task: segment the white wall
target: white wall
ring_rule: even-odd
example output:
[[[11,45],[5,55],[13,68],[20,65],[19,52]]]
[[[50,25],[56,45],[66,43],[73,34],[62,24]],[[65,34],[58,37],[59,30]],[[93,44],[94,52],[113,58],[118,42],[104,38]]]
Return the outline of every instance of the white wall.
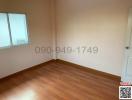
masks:
[[[51,23],[50,4],[50,0],[0,0],[0,12],[12,12],[25,13],[27,14],[29,30],[30,36],[31,44],[24,46],[19,46],[11,48],[4,49],[0,49],[0,78],[1,78],[14,73],[38,64],[42,63],[51,59],[52,59],[52,56],[49,54],[36,54],[35,51],[35,47],[38,46],[52,46],[52,40]]]
[[[131,6],[132,8],[132,0],[57,0],[56,10],[57,24],[56,23],[57,31],[57,46],[61,47],[68,46],[75,48],[79,46],[98,46],[99,50],[99,54],[82,54],[82,53],[78,55],[77,53],[61,53],[57,55],[58,59],[62,59],[71,62],[91,68],[116,75],[121,76],[121,71],[123,62],[124,54],[125,38],[127,26],[128,16],[128,11]]]
[[[51,7],[50,6],[51,10],[51,20],[52,34],[52,46],[53,50],[52,57],[54,59],[56,59],[56,53],[55,49],[56,51],[56,46],[57,40],[55,39],[57,39],[56,35],[57,37],[56,32],[56,0],[51,0],[51,5],[50,3]]]

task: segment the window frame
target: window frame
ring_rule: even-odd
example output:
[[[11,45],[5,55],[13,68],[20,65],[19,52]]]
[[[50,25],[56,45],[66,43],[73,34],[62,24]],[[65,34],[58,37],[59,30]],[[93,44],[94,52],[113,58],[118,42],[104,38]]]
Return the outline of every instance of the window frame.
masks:
[[[14,47],[26,46],[30,44],[30,40],[29,31],[28,25],[29,26],[28,22],[28,18],[27,13],[21,13],[17,12],[19,13],[15,12],[0,12],[1,13],[6,14],[7,18],[7,20],[8,24],[7,22],[9,31],[10,40],[11,44],[10,42],[10,46],[8,46],[0,47],[0,50],[3,49],[16,48]],[[26,19],[26,23],[27,33],[28,39],[28,43],[16,45],[13,45],[11,33],[11,31],[9,19],[9,14],[24,14]]]

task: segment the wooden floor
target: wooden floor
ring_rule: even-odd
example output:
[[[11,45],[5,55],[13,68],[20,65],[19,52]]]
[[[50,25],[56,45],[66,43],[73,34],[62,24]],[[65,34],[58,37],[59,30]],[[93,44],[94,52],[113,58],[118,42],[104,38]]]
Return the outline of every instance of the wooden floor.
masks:
[[[99,76],[93,74],[77,68],[70,66],[70,65],[57,62],[50,62],[49,64],[30,70],[27,71],[10,78],[0,81],[0,100],[119,100],[118,97],[118,90],[119,82]]]

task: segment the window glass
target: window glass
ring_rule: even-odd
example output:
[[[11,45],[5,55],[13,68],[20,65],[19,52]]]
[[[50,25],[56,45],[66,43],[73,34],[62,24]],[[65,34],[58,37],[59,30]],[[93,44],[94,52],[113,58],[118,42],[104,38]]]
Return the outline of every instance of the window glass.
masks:
[[[28,42],[28,35],[26,22],[26,18],[25,14],[8,14],[9,18],[9,20],[11,32],[12,41],[13,45],[27,44]]]
[[[3,13],[0,13],[0,47],[3,47],[10,46],[10,38],[8,25],[7,14]]]

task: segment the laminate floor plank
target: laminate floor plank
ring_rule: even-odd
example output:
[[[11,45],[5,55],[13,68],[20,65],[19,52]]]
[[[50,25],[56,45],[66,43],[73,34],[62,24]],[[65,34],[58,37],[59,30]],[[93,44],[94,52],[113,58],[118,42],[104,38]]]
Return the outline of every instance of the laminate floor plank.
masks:
[[[8,78],[4,80],[0,80],[0,100],[119,100],[118,97],[118,90],[119,82],[115,80],[105,78],[86,71],[80,69],[72,66],[72,65],[56,62],[51,62],[45,65],[42,65],[37,68],[26,71]]]

